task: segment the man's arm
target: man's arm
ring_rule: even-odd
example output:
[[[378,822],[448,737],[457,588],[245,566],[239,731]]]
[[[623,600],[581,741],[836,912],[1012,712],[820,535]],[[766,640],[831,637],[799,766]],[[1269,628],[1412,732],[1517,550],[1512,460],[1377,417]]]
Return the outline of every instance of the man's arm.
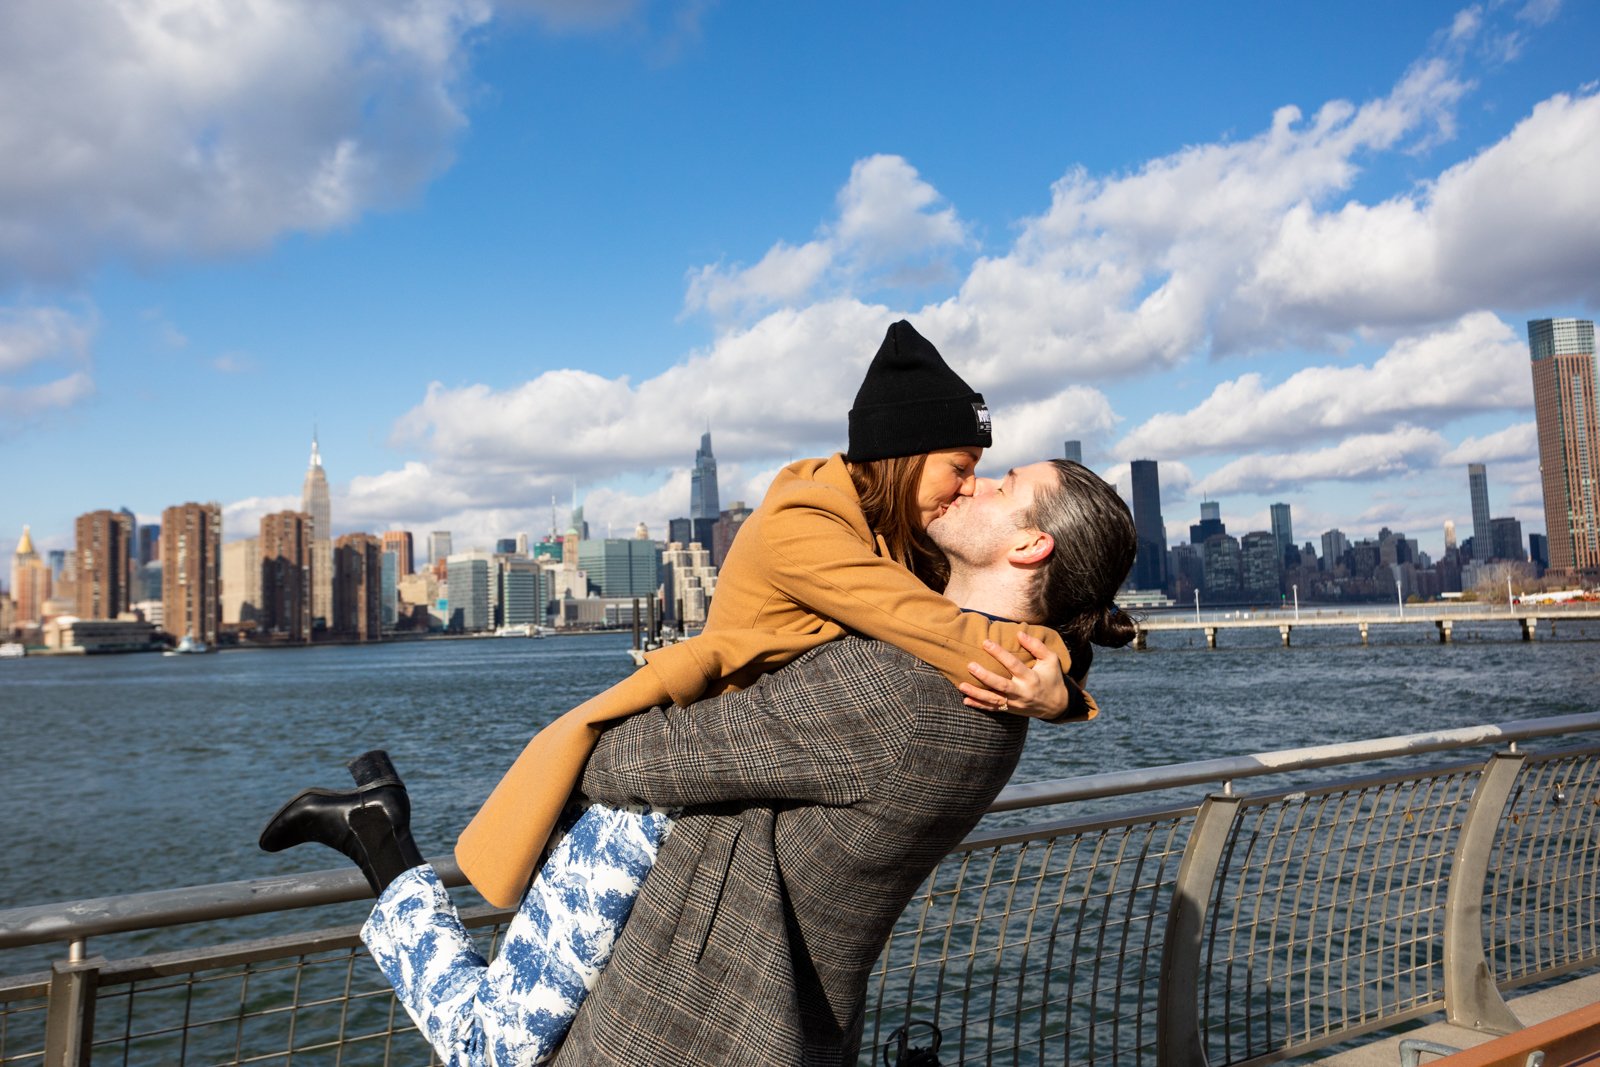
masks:
[[[726,802],[786,800],[833,805],[848,804],[860,799],[895,764],[910,733],[912,714],[904,676],[910,660],[885,646],[849,639],[825,646],[747,689],[683,707],[658,707],[618,723],[603,734],[578,785],[583,794],[604,802],[684,806]]]

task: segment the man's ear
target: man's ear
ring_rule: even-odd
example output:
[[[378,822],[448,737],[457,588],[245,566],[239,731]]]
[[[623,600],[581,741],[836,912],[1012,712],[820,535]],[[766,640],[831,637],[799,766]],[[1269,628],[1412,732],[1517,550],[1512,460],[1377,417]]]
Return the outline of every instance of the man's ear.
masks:
[[[1037,530],[1022,530],[1022,535],[1007,556],[1009,562],[1021,565],[1030,565],[1042,563],[1049,558],[1054,548],[1053,538],[1047,533]]]

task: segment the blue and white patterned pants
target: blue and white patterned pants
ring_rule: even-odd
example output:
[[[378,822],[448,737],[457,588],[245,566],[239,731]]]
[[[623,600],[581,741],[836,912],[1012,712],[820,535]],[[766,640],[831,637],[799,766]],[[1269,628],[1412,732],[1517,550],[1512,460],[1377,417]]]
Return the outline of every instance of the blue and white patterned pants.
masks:
[[[489,964],[475,949],[433,866],[424,864],[401,875],[382,894],[360,935],[404,1007],[447,1067],[517,1067],[545,1062],[558,1048],[583,1000],[596,983],[672,822],[672,812],[642,807],[618,808],[598,805],[570,809],[562,822],[567,831],[557,841],[510,922],[495,960]]]

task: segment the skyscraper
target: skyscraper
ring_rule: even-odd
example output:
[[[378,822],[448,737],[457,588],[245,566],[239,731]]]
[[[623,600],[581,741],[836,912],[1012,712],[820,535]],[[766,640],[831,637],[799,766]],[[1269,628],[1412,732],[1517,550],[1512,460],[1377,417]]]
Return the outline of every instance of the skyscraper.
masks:
[[[1195,546],[1201,546],[1213,536],[1226,533],[1226,526],[1220,518],[1220,502],[1212,501],[1204,501],[1201,505],[1201,517],[1199,522],[1191,525],[1189,543]]]
[[[1472,512],[1474,552],[1479,561],[1488,559],[1491,551],[1492,537],[1490,526],[1490,511],[1487,486],[1486,469],[1485,464],[1468,464],[1468,470]]]
[[[205,504],[188,503],[164,509],[160,542],[162,556],[164,629],[175,637],[191,636],[209,646],[215,646],[221,615],[220,587],[221,565],[221,507],[213,502]]]
[[[1291,518],[1291,506],[1287,503],[1275,503],[1270,506],[1271,532],[1277,543],[1278,556],[1280,565],[1287,551],[1294,543]]]
[[[694,466],[691,477],[690,519],[708,519],[714,522],[720,516],[720,506],[716,462],[712,452],[711,435],[709,430],[702,435],[700,446],[696,453]]]
[[[1490,525],[1493,560],[1523,561],[1528,558],[1524,547],[1520,522],[1513,517],[1500,517],[1491,519]]]
[[[1068,440],[1064,442],[1063,458],[1082,465],[1082,448],[1081,441],[1077,440]]]
[[[312,619],[322,619],[325,625],[331,620],[333,612],[333,565],[331,525],[331,505],[328,486],[320,455],[317,437],[314,433],[309,464],[303,483],[301,511],[312,517]]]
[[[1557,571],[1600,571],[1600,443],[1593,321],[1565,318],[1528,321],[1528,328],[1550,570]]]
[[[265,632],[290,643],[310,643],[312,631],[311,599],[312,571],[312,518],[303,512],[286,511],[263,516],[260,523],[261,575],[260,628]]]
[[[142,565],[160,560],[159,545],[160,526],[146,525],[139,528],[138,533],[138,555],[137,562]]]
[[[352,533],[339,538],[334,547],[337,575],[334,588],[331,630],[360,641],[375,641],[382,637],[382,547],[379,539],[364,533]]]
[[[258,537],[252,537],[225,543],[222,549],[221,600],[222,620],[224,624],[259,623],[261,596],[261,557]]]
[[[432,564],[446,560],[452,553],[452,536],[449,530],[436,530],[431,533],[429,537],[428,562]]]
[[[1346,536],[1336,527],[1323,533],[1321,537],[1323,570],[1331,572],[1338,565],[1349,548],[1349,542]]]
[[[130,607],[131,555],[133,540],[133,522],[128,514],[103,509],[78,516],[75,526],[78,567],[76,594],[76,614],[82,619],[114,619]]]
[[[1132,574],[1133,587],[1142,590],[1158,590],[1165,588],[1167,547],[1163,519],[1161,515],[1159,481],[1157,462],[1152,460],[1134,460],[1131,465],[1132,502],[1138,543],[1137,553]]]
[[[32,544],[29,527],[25,525],[12,560],[10,583],[10,594],[16,604],[15,622],[19,625],[31,625],[42,621],[44,602],[50,598],[52,589],[52,575],[47,563],[39,557]]]
[[[409,531],[391,530],[382,534],[382,547],[384,551],[395,553],[397,576],[402,577],[413,573],[413,537]]]

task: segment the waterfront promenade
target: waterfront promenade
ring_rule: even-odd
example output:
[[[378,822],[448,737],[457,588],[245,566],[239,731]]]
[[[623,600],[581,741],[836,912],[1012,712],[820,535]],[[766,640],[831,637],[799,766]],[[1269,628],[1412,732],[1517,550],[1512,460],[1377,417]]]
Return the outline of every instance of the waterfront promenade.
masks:
[[[1363,645],[1368,644],[1373,628],[1397,626],[1432,626],[1440,643],[1451,644],[1457,628],[1477,623],[1516,623],[1523,641],[1531,641],[1541,633],[1552,636],[1558,626],[1600,620],[1600,602],[1558,604],[1469,604],[1359,605],[1337,608],[1310,608],[1251,609],[1193,614],[1166,613],[1141,618],[1134,646],[1140,649],[1148,648],[1150,632],[1203,632],[1208,648],[1217,648],[1221,632],[1231,630],[1276,630],[1284,647],[1290,647],[1295,629],[1340,627],[1354,629]]]

